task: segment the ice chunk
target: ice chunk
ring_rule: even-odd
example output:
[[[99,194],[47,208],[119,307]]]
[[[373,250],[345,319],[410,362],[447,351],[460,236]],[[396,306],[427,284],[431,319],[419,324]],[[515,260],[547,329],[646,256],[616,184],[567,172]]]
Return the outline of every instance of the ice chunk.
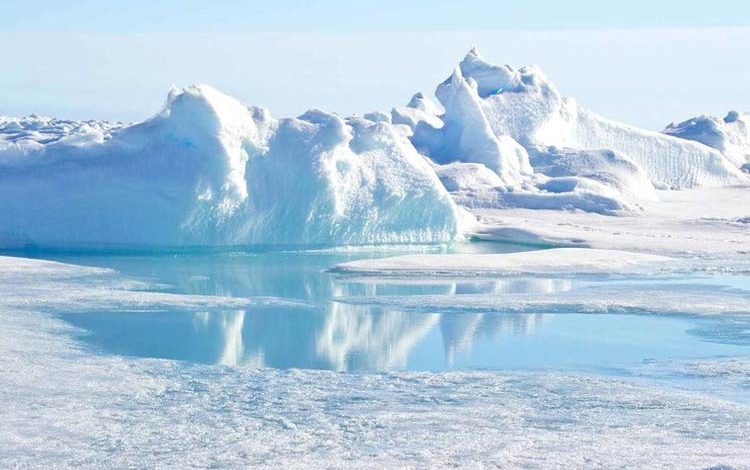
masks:
[[[424,112],[430,115],[438,116],[442,114],[444,110],[437,104],[422,93],[418,92],[412,97],[410,101],[407,105],[408,108],[416,109]]]
[[[568,210],[577,209],[609,215],[640,212],[640,201],[653,200],[657,198],[655,189],[641,168],[623,155],[613,151],[565,149],[553,147],[529,147],[530,160],[536,173],[522,184],[509,190],[498,176],[483,165],[457,162],[446,165],[435,165],[435,169],[444,185],[459,204],[472,208],[508,208],[517,207],[539,209]]]
[[[481,163],[497,173],[505,186],[515,186],[532,173],[526,150],[508,135],[495,135],[492,130],[482,110],[476,82],[466,80],[461,74],[460,68],[456,68],[450,79],[440,85],[436,93],[446,111],[442,118],[444,123],[439,139],[433,139],[420,133],[420,128],[415,129],[415,140],[426,144],[431,158],[440,163],[448,163],[454,161]]]
[[[682,188],[747,183],[748,179],[726,158],[718,152],[705,146],[608,120],[579,106],[574,100],[562,97],[552,82],[534,65],[517,70],[511,68],[494,66],[485,61],[473,49],[449,78],[439,86],[436,93],[446,110],[444,138],[429,155],[444,160],[448,157],[487,164],[493,160],[487,155],[499,155],[489,137],[512,139],[527,148],[540,145],[590,150],[609,150],[619,152],[641,167],[654,185],[663,188]],[[516,158],[499,157],[506,166],[518,168],[521,175],[525,174],[526,165],[518,166]],[[422,136],[415,129],[415,142],[430,141],[430,136]],[[493,169],[501,167],[495,162]],[[468,135],[462,133],[466,128]]]
[[[519,89],[522,85],[521,77],[519,73],[508,66],[497,66],[489,63],[482,59],[476,47],[473,47],[459,65],[460,70],[463,76],[472,78],[477,84],[477,90],[480,97],[485,98],[490,95],[504,91],[515,90]]]
[[[625,155],[615,151],[607,150],[581,150],[551,147],[535,147],[530,151],[531,159],[535,171],[551,178],[569,177],[590,179],[609,185],[634,200],[644,199],[649,200],[657,199],[655,189],[642,169]]]
[[[740,167],[750,166],[750,115],[731,110],[723,119],[704,115],[689,119],[678,124],[672,123],[663,130],[665,134],[699,142],[716,149],[736,165]]]
[[[171,91],[165,109],[154,118],[129,127],[121,127],[88,142],[62,138],[50,143],[38,140],[0,149],[0,243],[47,244],[92,243],[168,245],[314,244],[434,243],[451,241],[460,235],[465,215],[456,207],[430,165],[386,119],[379,122],[363,119],[346,121],[334,114],[313,110],[295,119],[274,119],[266,109],[246,106],[206,85]],[[15,123],[8,132],[17,132]]]

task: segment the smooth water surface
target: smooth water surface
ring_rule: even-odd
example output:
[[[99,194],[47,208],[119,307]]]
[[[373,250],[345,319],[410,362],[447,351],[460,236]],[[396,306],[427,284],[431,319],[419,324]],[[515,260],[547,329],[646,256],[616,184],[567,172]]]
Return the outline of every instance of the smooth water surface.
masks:
[[[745,319],[652,315],[544,313],[525,314],[406,311],[363,303],[346,303],[347,299],[382,296],[491,294],[504,293],[553,293],[573,289],[582,284],[616,281],[602,277],[592,279],[523,277],[446,279],[398,279],[349,278],[327,272],[336,263],[358,258],[394,255],[394,251],[380,253],[320,251],[316,252],[259,252],[176,254],[55,254],[51,257],[64,262],[117,269],[124,276],[149,282],[157,291],[242,297],[273,296],[300,302],[295,306],[262,306],[233,310],[135,312],[85,311],[58,315],[81,330],[78,337],[95,353],[169,359],[231,366],[326,369],[353,371],[492,369],[556,369],[613,373],[649,361],[698,359],[748,355],[749,329]],[[517,249],[510,245],[474,244],[462,248],[479,252]],[[741,285],[747,281],[711,279],[715,285]],[[687,277],[669,280],[670,284],[708,282]],[[624,282],[661,282],[657,280],[635,279]]]

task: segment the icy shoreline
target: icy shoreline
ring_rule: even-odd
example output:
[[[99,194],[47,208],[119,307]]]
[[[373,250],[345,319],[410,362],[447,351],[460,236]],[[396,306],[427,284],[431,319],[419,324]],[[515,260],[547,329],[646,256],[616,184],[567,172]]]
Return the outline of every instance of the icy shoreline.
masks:
[[[0,354],[4,359],[0,365],[0,421],[0,441],[5,443],[0,454],[1,466],[100,468],[104,466],[203,467],[299,467],[319,465],[361,468],[410,465],[437,467],[456,465],[563,466],[670,466],[676,464],[700,467],[750,464],[744,444],[750,436],[750,408],[744,404],[656,386],[647,382],[584,374],[552,372],[476,372],[353,374],[304,370],[259,370],[191,365],[179,362],[93,355],[72,338],[75,329],[41,310],[61,307],[60,302],[82,309],[84,304],[113,307],[95,291],[118,292],[109,271],[35,260],[0,258],[0,272],[17,282],[0,286]],[[747,374],[747,362],[735,359],[673,364],[666,372],[735,383]],[[201,308],[208,304],[192,296],[152,293],[138,302],[143,307],[158,308],[166,302]],[[55,305],[33,298],[45,292],[54,297],[91,281],[91,275],[103,281],[88,299],[59,297]],[[662,380],[662,368],[652,371],[647,365],[632,372],[639,377]],[[219,298],[214,305],[235,306]],[[18,302],[23,297],[35,300],[29,303]]]
[[[603,273],[608,274],[647,272],[657,273],[675,265],[677,260],[662,256],[612,250],[602,250],[582,248],[558,248],[517,253],[464,255],[460,254],[441,254],[407,255],[370,260],[359,260],[336,265],[334,272],[358,275],[369,274],[395,276],[431,275],[454,276],[468,276],[526,274],[542,275],[557,274],[566,275]]]
[[[643,213],[637,216],[612,217],[577,211],[561,211],[510,209],[506,210],[480,209],[473,210],[481,222],[480,227],[473,236],[478,239],[555,246],[583,246],[595,248],[631,251],[676,257],[704,262],[706,270],[750,270],[750,224],[747,187],[731,187],[714,189],[697,189],[660,193],[660,201],[645,204]]]

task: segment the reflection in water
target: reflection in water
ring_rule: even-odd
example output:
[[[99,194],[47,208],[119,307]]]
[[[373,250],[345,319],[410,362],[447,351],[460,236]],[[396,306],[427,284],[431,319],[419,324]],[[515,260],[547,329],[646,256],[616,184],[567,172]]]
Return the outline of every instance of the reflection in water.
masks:
[[[94,348],[109,353],[134,356],[164,358],[230,366],[375,371],[399,369],[424,370],[483,368],[593,367],[660,357],[689,357],[712,354],[736,354],[749,340],[742,336],[717,344],[705,341],[722,334],[720,327],[661,317],[586,315],[538,315],[532,314],[407,312],[367,304],[364,298],[380,296],[443,295],[449,296],[530,293],[548,294],[576,289],[582,281],[570,279],[515,278],[427,279],[384,279],[339,277],[326,271],[335,264],[368,254],[342,254],[260,253],[238,255],[154,257],[96,257],[63,261],[114,268],[126,276],[151,281],[174,292],[207,295],[242,296],[271,296],[304,301],[299,307],[262,305],[243,310],[196,312],[174,310],[158,312],[86,312],[61,314],[67,321],[84,329],[83,339]],[[362,302],[348,303],[336,301],[359,296]]]
[[[470,354],[473,341],[485,339],[501,341],[504,336],[532,334],[535,325],[543,319],[543,315],[457,314],[444,314],[404,312],[368,306],[331,302],[325,312],[312,311],[292,313],[284,310],[264,311],[199,312],[194,314],[194,333],[198,340],[211,340],[212,333],[219,333],[214,357],[191,358],[195,360],[231,366],[290,368],[321,368],[342,371],[383,371],[409,368],[409,360],[415,346],[433,334],[442,344],[443,363],[452,366],[456,353]],[[301,327],[289,328],[290,323],[296,323]]]
[[[335,283],[332,291],[339,297],[391,295],[458,295],[481,294],[536,293],[552,293],[568,291],[572,289],[573,283],[571,279],[519,278],[502,278],[497,279],[462,280],[448,279],[416,279],[412,280],[396,279],[380,279],[340,280]]]
[[[494,314],[447,314],[442,316],[440,326],[443,342],[446,362],[450,365],[454,365],[456,354],[469,354],[475,341],[487,338],[502,341],[502,337],[511,335],[520,336],[530,335],[545,319],[545,314],[508,315]]]
[[[408,355],[415,344],[429,332],[439,320],[439,314],[423,314],[417,315],[394,311],[385,311],[375,315],[367,306],[353,306],[334,302],[326,316],[326,321],[322,330],[316,334],[316,354],[330,363],[330,368],[340,371],[353,370],[381,370],[402,369],[406,367]]]
[[[224,315],[222,319],[222,327],[225,333],[225,341],[222,354],[218,362],[223,365],[236,366],[243,362],[244,349],[243,342],[243,330],[245,315],[245,311],[240,310],[228,315]]]

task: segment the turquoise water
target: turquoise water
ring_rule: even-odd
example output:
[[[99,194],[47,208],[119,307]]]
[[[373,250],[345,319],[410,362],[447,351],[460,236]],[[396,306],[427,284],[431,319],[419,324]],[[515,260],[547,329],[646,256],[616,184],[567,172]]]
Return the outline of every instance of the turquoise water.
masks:
[[[77,338],[95,354],[172,359],[197,363],[252,367],[325,369],[368,372],[398,370],[570,370],[617,374],[643,363],[743,356],[750,354],[750,329],[743,317],[731,316],[706,318],[685,316],[548,313],[525,314],[406,311],[374,305],[341,302],[360,297],[430,295],[458,296],[472,294],[555,292],[594,282],[663,282],[657,279],[609,280],[605,278],[563,279],[525,277],[489,279],[434,279],[384,280],[344,277],[327,272],[334,264],[353,259],[397,254],[392,252],[296,252],[181,253],[177,254],[49,253],[38,256],[76,264],[114,268],[126,277],[149,282],[157,291],[242,297],[271,296],[300,302],[295,306],[269,305],[233,310],[134,312],[84,311],[57,315],[78,328]],[[667,281],[689,289],[692,283],[739,287],[748,285],[746,276],[729,278],[685,276]],[[494,244],[471,244],[460,249],[471,252],[512,251],[519,247]]]

